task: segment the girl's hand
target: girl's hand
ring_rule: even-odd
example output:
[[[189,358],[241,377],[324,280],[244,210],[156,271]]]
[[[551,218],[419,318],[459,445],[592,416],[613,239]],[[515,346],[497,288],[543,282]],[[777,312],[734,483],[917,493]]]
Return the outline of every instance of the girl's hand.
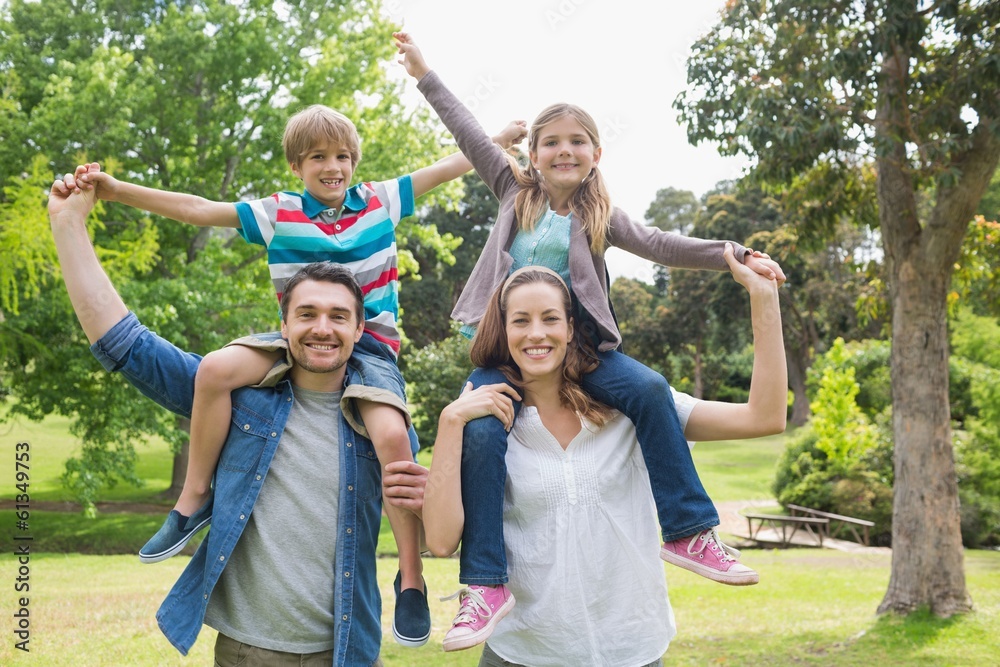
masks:
[[[427,74],[430,70],[425,61],[420,50],[413,41],[410,35],[404,32],[396,32],[392,34],[396,41],[396,45],[399,53],[404,56],[397,62],[403,65],[409,75],[419,81],[423,76]]]
[[[498,418],[504,425],[505,429],[509,431],[513,424],[514,418],[513,400],[521,400],[520,395],[508,385],[502,383],[487,385],[474,389],[470,381],[465,386],[460,397],[447,406],[442,412],[441,419],[450,418],[466,423],[479,417],[490,416]]]
[[[758,251],[751,251],[746,254],[744,258],[744,264],[757,273],[771,280],[776,280],[779,287],[787,280],[780,266],[766,254]]]

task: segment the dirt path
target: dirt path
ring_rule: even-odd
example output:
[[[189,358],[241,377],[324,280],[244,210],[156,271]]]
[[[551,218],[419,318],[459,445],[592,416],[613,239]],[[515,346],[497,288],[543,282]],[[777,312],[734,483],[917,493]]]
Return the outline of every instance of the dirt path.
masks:
[[[99,502],[96,507],[100,513],[125,513],[168,514],[170,506],[147,503],[120,502]],[[67,501],[47,501],[31,500],[30,509],[34,511],[42,511],[81,512],[81,508],[79,504]],[[0,500],[0,509],[15,509],[15,500]]]

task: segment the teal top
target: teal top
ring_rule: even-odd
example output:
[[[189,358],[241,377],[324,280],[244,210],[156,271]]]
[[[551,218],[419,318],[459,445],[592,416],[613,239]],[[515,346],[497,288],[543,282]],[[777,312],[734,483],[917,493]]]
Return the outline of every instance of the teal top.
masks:
[[[510,273],[527,266],[543,266],[557,272],[570,287],[569,255],[572,212],[565,217],[549,208],[531,231],[519,229],[511,245],[510,254],[513,259]],[[459,331],[470,340],[473,336],[477,327],[471,325],[463,325]]]

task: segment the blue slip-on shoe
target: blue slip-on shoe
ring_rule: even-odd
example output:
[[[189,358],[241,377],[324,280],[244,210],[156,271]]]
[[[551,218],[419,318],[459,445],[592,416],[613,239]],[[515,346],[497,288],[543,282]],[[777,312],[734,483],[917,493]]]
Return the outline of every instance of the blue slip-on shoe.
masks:
[[[431,629],[431,619],[426,594],[426,582],[424,582],[424,590],[410,589],[400,591],[401,575],[398,571],[393,585],[396,599],[392,629],[395,640],[400,644],[407,647],[418,647],[426,644],[429,638]]]
[[[212,516],[213,494],[208,499],[196,512],[189,517],[182,515],[176,510],[171,510],[164,523],[154,536],[139,550],[140,561],[144,563],[156,563],[167,559],[179,553],[191,538],[204,527],[210,523]]]

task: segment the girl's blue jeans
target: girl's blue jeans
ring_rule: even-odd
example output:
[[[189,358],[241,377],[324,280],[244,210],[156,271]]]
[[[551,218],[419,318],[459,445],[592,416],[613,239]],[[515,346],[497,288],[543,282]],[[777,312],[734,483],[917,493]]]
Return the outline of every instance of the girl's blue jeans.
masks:
[[[671,541],[719,525],[718,515],[699,478],[677,416],[669,385],[663,376],[618,351],[599,353],[601,363],[596,370],[584,377],[583,387],[591,397],[623,413],[635,424],[637,436],[648,472],[664,541]],[[506,464],[507,432],[496,417],[483,417],[469,422],[464,429],[461,470],[463,503],[465,516],[460,561],[460,582],[464,584],[497,585],[508,581],[502,519]],[[508,383],[502,373],[495,369],[478,368],[468,379],[475,387],[497,383]],[[520,403],[515,403],[515,414],[520,410]]]

